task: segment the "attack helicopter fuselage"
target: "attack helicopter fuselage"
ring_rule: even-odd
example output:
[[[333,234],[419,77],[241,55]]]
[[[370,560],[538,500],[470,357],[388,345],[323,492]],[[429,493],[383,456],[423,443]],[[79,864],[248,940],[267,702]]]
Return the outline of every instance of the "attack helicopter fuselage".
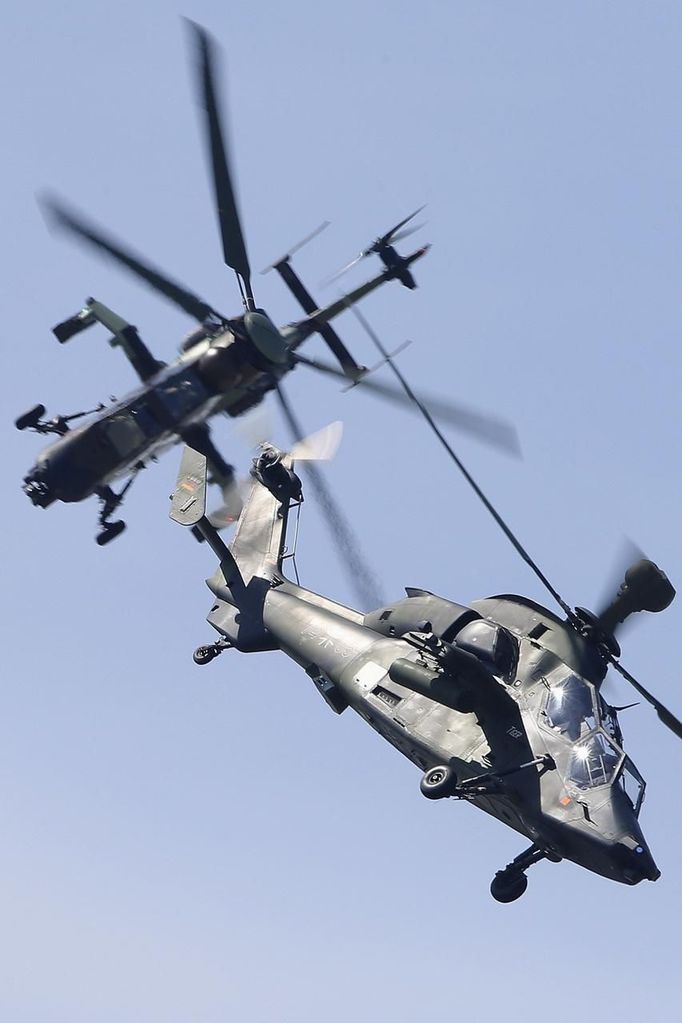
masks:
[[[289,500],[267,485],[268,463],[262,458],[256,465],[255,480],[229,550],[202,520],[198,524],[222,561],[208,584],[216,598],[207,620],[222,636],[218,643],[195,652],[196,663],[206,663],[229,646],[244,652],[280,650],[302,667],[334,712],[353,708],[372,728],[424,772],[421,788],[425,796],[464,798],[530,839],[532,847],[500,872],[491,889],[498,901],[511,901],[525,890],[525,869],[539,859],[568,859],[598,874],[629,885],[660,876],[638,822],[645,782],[624,752],[616,713],[599,695],[607,664],[598,645],[538,604],[510,594],[461,605],[423,590],[407,589],[408,596],[365,615],[289,582],[281,572]],[[196,493],[197,471],[186,473],[177,494]],[[185,525],[197,523],[199,510],[189,522],[173,510],[172,516]]]
[[[278,379],[291,367],[284,339],[264,313],[253,311],[218,329],[196,331],[179,358],[169,366],[162,366],[138,388],[124,398],[101,410],[83,425],[65,431],[58,440],[44,449],[24,479],[24,489],[34,504],[45,508],[55,501],[78,502],[96,493],[98,489],[133,473],[142,465],[184,439],[200,447],[195,435],[212,416],[222,412],[235,417],[259,403],[267,392],[275,387]]]
[[[318,597],[287,582],[266,592],[262,622],[277,646],[304,669],[335,710],[351,707],[380,735],[423,771],[448,764],[460,783],[505,772],[504,785],[465,798],[530,839],[538,848],[619,882],[633,884],[660,876],[637,821],[644,788],[641,776],[622,750],[622,738],[615,712],[604,703],[595,684],[577,673],[573,657],[567,662],[531,634],[543,625],[566,648],[574,640],[562,634],[564,625],[547,611],[514,597],[483,600],[462,608],[433,595],[417,595],[363,616],[327,601],[319,607]],[[449,691],[459,700],[463,676],[442,670],[428,651],[434,633],[419,632],[440,611],[450,619],[456,607],[451,644],[479,659],[483,669],[466,687],[467,709],[457,710],[441,701]],[[474,652],[480,640],[488,650],[500,645],[501,636],[517,650],[512,670],[498,673],[484,651]],[[390,636],[384,628],[396,614],[413,625],[404,636]],[[430,696],[414,690],[414,675],[441,683]],[[551,769],[521,767],[534,761],[554,764]]]
[[[142,386],[108,407],[101,404],[85,424],[74,429],[67,424],[91,413],[78,413],[44,421],[45,407],[40,404],[16,419],[17,428],[57,434],[60,439],[45,448],[24,478],[22,488],[36,506],[47,507],[56,501],[75,503],[96,494],[101,502],[99,544],[108,543],[125,525],[108,521],[137,473],[169,447],[183,440],[208,457],[212,478],[234,502],[234,467],[227,463],[211,440],[207,421],[220,412],[234,418],[260,403],[268,391],[279,390],[280,380],[300,362],[329,373],[330,369],[295,354],[299,346],[317,332],[323,335],[342,365],[336,372],[347,382],[357,383],[367,372],[352,359],[330,324],[333,319],[397,275],[394,269],[384,270],[325,307],[318,308],[284,256],[275,267],[299,299],[305,296],[306,318],[278,328],[263,309],[250,308],[239,317],[217,320],[214,313],[184,340],[179,358],[169,365],[155,359],[133,326],[100,302],[90,298],[82,310],[53,329],[62,344],[97,322],[111,331],[110,346],[121,348],[142,381]],[[474,422],[454,406],[441,414],[450,414],[467,430],[484,432],[481,416]],[[426,245],[401,259],[404,270],[428,251]],[[508,448],[507,428],[488,419],[501,444]],[[128,481],[120,493],[114,493],[110,484],[127,475]],[[404,403],[402,396],[393,392],[393,399]],[[384,384],[379,393],[388,398]]]

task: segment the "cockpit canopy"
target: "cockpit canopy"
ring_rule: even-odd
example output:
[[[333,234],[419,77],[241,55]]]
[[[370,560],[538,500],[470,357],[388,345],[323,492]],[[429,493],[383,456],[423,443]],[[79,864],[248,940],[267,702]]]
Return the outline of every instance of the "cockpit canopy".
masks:
[[[645,783],[634,765],[625,755],[622,749],[622,735],[615,711],[607,705],[594,686],[563,666],[544,679],[548,691],[541,713],[541,721],[544,727],[562,736],[567,745],[560,769],[567,783],[582,791],[586,791],[617,782],[638,814],[644,795]]]
[[[574,674],[570,673],[551,685],[544,710],[545,717],[552,728],[563,734],[572,741],[577,741],[585,731],[590,731],[596,727],[597,720],[590,687]]]

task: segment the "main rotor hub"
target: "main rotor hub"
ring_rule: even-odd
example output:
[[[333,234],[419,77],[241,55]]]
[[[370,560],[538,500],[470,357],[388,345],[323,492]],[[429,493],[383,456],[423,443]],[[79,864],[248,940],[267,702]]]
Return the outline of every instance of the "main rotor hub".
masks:
[[[605,629],[599,616],[584,607],[575,607],[576,625],[581,634],[593,645],[604,648],[607,654],[618,658],[621,653],[620,646],[612,633]]]
[[[289,349],[282,335],[270,318],[261,310],[249,311],[244,314],[243,321],[248,337],[260,353],[270,362],[279,365],[286,365],[289,358]]]

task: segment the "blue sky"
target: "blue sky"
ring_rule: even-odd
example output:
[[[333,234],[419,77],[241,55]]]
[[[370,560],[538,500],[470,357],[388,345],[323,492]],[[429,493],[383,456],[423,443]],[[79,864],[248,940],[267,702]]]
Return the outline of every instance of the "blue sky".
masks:
[[[428,804],[418,793],[418,773],[349,713],[335,719],[300,670],[278,655],[226,655],[206,669],[194,668],[190,652],[208,638],[210,554],[169,522],[166,509],[178,462],[171,454],[137,481],[126,506],[128,533],[106,550],[94,545],[96,505],[34,509],[18,488],[41,440],[12,430],[12,419],[39,400],[53,413],[76,411],[132,387],[131,367],[93,330],[61,349],[48,331],[92,293],[134,322],[159,358],[170,358],[191,321],[109,265],[48,233],[34,197],[49,185],[220,307],[239,311],[238,291],[221,262],[180,13],[205,24],[224,44],[235,168],[252,267],[263,267],[324,218],[333,223],[295,262],[311,289],[377,234],[425,201],[432,252],[417,266],[418,292],[390,286],[366,301],[364,311],[387,345],[414,340],[400,361],[412,384],[504,415],[519,428],[525,460],[513,462],[453,434],[457,449],[566,600],[595,606],[610,587],[623,536],[630,536],[680,584],[682,577],[679,535],[682,215],[682,13],[678,3],[546,2],[307,3],[89,3],[14,3],[5,13],[0,70],[3,100],[3,294],[5,370],[0,386],[7,430],[3,537],[5,645],[0,775],[3,808],[0,1009],[12,1021],[296,1021],[432,1017],[477,1012],[525,1020],[529,1005],[563,1023],[585,1004],[629,1022],[649,1012],[655,991],[660,1019],[674,1018],[677,1005],[677,927],[682,907],[681,826],[676,804],[682,747],[645,706],[623,715],[627,749],[649,783],[641,824],[664,876],[630,890],[565,864],[533,867],[523,901],[501,908],[487,894],[493,873],[522,849],[523,840],[463,804]],[[287,388],[310,430],[341,416],[345,441],[329,473],[388,596],[417,585],[462,602],[497,591],[545,596],[418,421],[297,370]],[[680,609],[637,623],[624,642],[624,663],[680,715],[682,702],[677,686]],[[344,601],[352,598],[312,498],[305,506],[297,563],[304,583]],[[298,316],[293,300],[274,277],[255,277],[256,296],[279,323]],[[215,430],[224,451],[245,466],[249,452],[227,422]],[[360,360],[372,361],[372,351],[350,316],[338,328]],[[630,702],[626,686],[611,682],[613,702]]]

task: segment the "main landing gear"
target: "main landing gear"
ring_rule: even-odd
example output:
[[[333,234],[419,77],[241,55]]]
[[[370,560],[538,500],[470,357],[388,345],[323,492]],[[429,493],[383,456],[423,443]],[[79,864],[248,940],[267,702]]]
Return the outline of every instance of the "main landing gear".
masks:
[[[456,773],[449,765],[438,765],[426,771],[420,782],[420,789],[425,798],[438,799],[450,797],[462,799],[472,799],[478,796],[498,795],[504,791],[504,778],[521,771],[535,767],[541,767],[540,774],[555,768],[554,760],[547,754],[526,763],[496,772],[490,772],[459,782]]]
[[[96,543],[100,546],[104,546],[120,535],[126,527],[124,520],[109,521],[110,517],[122,502],[137,475],[144,467],[144,463],[140,462],[135,467],[133,473],[119,493],[114,492],[108,485],[97,487],[95,492],[101,503],[99,518],[100,531],[96,536]]]

